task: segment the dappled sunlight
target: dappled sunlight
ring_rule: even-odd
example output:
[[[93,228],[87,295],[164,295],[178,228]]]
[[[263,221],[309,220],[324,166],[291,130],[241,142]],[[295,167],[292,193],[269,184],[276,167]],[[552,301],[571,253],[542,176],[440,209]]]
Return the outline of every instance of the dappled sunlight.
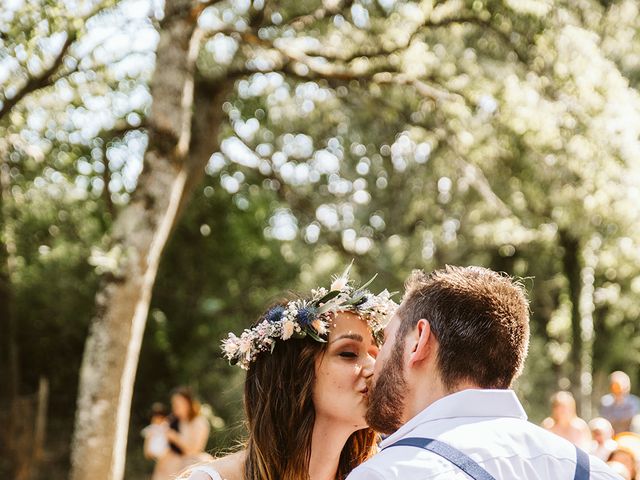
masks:
[[[41,375],[50,381],[50,436],[34,466],[67,477],[69,450],[113,468],[115,477],[139,478],[149,471],[138,434],[149,405],[176,385],[191,382],[211,405],[211,418],[219,418],[209,447],[223,450],[241,436],[240,378],[219,359],[218,344],[225,331],[245,328],[270,303],[289,291],[310,288],[354,259],[353,275],[366,279],[378,272],[375,285],[398,292],[412,268],[431,270],[446,264],[479,264],[523,278],[532,306],[532,360],[517,386],[532,419],[546,416],[548,394],[560,387],[573,390],[584,416],[592,416],[610,370],[622,368],[637,376],[640,303],[640,39],[637,1],[515,1],[266,1],[78,0],[63,2],[7,0],[0,11],[0,299],[0,316],[10,318],[6,339],[17,354],[1,360],[13,393],[0,396],[3,406],[34,393]],[[76,435],[86,425],[86,436],[69,443],[77,407]]]

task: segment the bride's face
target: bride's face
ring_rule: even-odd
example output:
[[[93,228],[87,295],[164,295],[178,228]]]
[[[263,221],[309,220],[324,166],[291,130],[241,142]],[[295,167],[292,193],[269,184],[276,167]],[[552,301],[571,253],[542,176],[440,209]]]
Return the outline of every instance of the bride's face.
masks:
[[[365,415],[368,401],[367,382],[372,373],[378,350],[369,327],[365,320],[352,313],[340,312],[334,318],[331,324],[326,351],[316,360],[316,379],[314,387],[313,398],[316,416],[316,421],[320,420],[343,423],[355,431],[366,427]]]

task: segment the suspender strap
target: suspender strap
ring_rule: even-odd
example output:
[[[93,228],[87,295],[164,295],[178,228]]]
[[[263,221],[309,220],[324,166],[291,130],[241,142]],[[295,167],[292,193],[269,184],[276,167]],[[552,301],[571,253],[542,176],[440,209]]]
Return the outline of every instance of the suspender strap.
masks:
[[[411,446],[424,449],[438,455],[452,463],[474,480],[496,480],[491,475],[472,459],[460,451],[444,443],[437,440],[428,438],[408,437],[401,440],[384,448],[385,449],[398,446]],[[583,480],[589,477],[576,477],[576,480]]]
[[[496,480],[490,474],[468,456],[456,449],[440,441],[428,438],[408,437],[386,447],[382,450],[397,446],[410,446],[424,449],[438,455],[447,460],[459,468],[474,480]],[[576,457],[577,459],[574,480],[589,480],[590,476],[590,464],[589,455],[582,450],[576,447]]]
[[[588,454],[583,451],[580,448],[576,447],[577,462],[575,471],[574,480],[589,480],[590,473],[590,462]]]

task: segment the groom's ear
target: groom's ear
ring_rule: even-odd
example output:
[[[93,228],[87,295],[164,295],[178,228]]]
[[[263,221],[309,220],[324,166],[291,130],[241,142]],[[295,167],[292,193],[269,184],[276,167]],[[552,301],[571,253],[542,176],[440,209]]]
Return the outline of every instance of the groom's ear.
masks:
[[[429,322],[425,319],[420,319],[417,323],[413,333],[415,340],[409,358],[409,367],[425,359],[429,354],[430,345],[429,341],[432,335]]]

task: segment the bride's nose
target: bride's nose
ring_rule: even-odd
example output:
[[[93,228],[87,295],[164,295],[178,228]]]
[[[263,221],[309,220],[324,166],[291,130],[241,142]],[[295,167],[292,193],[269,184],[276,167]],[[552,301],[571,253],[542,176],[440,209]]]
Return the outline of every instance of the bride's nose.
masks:
[[[363,362],[362,367],[362,372],[361,370],[362,375],[366,378],[370,377],[373,374],[375,362],[375,357],[372,355],[368,354]]]

